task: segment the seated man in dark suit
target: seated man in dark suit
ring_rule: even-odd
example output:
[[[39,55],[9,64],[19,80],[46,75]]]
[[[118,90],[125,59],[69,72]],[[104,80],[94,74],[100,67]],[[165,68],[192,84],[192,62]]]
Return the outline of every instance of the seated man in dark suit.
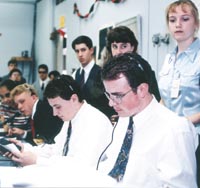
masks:
[[[19,110],[24,114],[26,115],[30,115],[32,120],[33,120],[35,125],[31,124],[31,132],[25,131],[19,129],[18,134],[22,134],[24,138],[25,136],[25,140],[33,144],[35,143],[32,139],[38,138],[42,139],[45,143],[52,143],[54,142],[54,138],[59,132],[63,124],[63,121],[58,118],[59,117],[53,116],[53,111],[51,106],[49,105],[47,100],[41,101],[38,97],[35,90],[32,85],[26,84],[21,84],[14,88],[11,93],[11,96],[17,105]],[[15,134],[17,134],[16,130]]]
[[[88,36],[78,36],[72,43],[72,47],[74,50],[80,63],[80,68],[75,71],[73,75],[74,79],[80,84],[84,99],[90,104],[98,109],[108,116],[109,118],[114,114],[116,114],[112,107],[111,108],[108,104],[108,100],[104,94],[104,88],[103,84],[101,80],[101,67],[96,64],[93,58],[93,53],[94,51],[92,41]],[[81,77],[82,77],[81,73],[85,73],[84,74],[83,80]]]

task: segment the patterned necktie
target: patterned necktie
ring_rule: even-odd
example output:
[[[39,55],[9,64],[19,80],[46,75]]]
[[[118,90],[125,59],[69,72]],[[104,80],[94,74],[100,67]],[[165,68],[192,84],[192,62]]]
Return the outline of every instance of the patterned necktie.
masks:
[[[121,147],[121,149],[118,155],[118,157],[113,168],[109,173],[108,175],[109,175],[117,180],[118,182],[122,180],[125,172],[127,163],[128,161],[130,149],[132,144],[133,132],[133,122],[132,117],[130,117],[129,122],[129,123],[125,137],[123,143]]]
[[[84,75],[85,77],[85,72],[83,68],[82,71],[80,75],[80,87],[82,88],[84,84],[85,80]]]
[[[72,129],[71,131],[72,127],[71,122],[70,120],[68,128],[66,141],[64,145],[63,152],[63,156],[66,156],[68,152],[69,145],[70,135],[71,137],[71,133]]]

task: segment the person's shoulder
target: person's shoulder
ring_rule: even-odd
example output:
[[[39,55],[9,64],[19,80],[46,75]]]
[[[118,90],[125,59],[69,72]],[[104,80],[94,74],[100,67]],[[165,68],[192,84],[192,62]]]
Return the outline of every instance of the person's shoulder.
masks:
[[[90,120],[94,119],[94,121],[98,123],[103,121],[111,123],[109,119],[105,114],[95,107],[90,104],[89,104],[85,102],[84,106],[85,110],[85,111],[89,112],[88,111],[91,113],[87,113],[89,117],[88,118],[92,119]]]
[[[6,75],[5,75],[1,77],[1,81],[3,81],[9,79],[9,74],[8,74]]]
[[[101,70],[102,68],[102,67],[95,63],[93,67],[94,68],[98,70]]]
[[[181,132],[186,131],[186,132],[191,130],[190,129],[191,124],[188,120],[188,119],[182,116],[180,116],[166,107],[161,104],[158,103],[159,107],[156,114],[154,110],[155,116],[156,116],[158,121],[162,121],[162,128],[165,129]]]

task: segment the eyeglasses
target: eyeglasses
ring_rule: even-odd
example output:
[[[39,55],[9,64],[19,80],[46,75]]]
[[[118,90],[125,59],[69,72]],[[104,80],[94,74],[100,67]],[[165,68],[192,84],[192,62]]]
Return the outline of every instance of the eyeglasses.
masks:
[[[123,97],[124,97],[130,92],[134,90],[131,89],[129,90],[123,94],[113,93],[114,94],[109,94],[109,93],[105,91],[104,93],[108,99],[108,100],[112,100],[114,103],[119,104],[122,102]]]
[[[47,74],[47,72],[45,71],[40,71],[37,73],[42,74]]]

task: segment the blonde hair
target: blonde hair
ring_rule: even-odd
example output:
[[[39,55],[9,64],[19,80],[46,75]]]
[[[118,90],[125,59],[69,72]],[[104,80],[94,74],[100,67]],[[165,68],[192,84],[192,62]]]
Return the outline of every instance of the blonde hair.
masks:
[[[33,86],[26,83],[24,84],[22,84],[15,87],[11,92],[11,97],[14,98],[14,97],[19,95],[25,92],[28,93],[32,94],[30,95],[34,95],[38,96],[36,91],[34,87]]]
[[[172,3],[167,7],[166,12],[166,20],[168,25],[169,19],[169,13],[171,12],[175,12],[176,7],[181,6],[182,10],[185,11],[185,7],[187,6],[191,8],[191,12],[194,18],[195,22],[198,26],[199,28],[199,13],[197,8],[195,4],[190,0],[180,0],[176,1]]]

